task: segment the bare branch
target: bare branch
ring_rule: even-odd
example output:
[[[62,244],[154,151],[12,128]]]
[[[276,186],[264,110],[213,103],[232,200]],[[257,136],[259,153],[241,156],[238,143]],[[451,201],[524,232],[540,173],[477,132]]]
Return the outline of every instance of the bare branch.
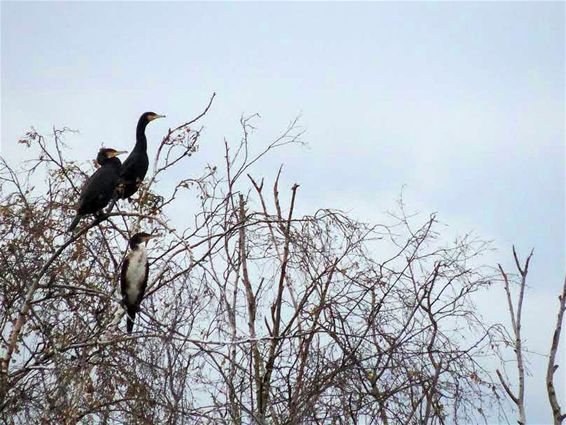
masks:
[[[548,396],[552,411],[554,421],[554,425],[560,425],[566,417],[566,415],[561,413],[561,409],[557,399],[553,379],[558,366],[555,362],[556,354],[558,349],[564,314],[566,307],[566,278],[565,278],[561,294],[559,296],[559,306],[557,318],[557,322],[555,327],[549,355],[546,377],[546,383]]]

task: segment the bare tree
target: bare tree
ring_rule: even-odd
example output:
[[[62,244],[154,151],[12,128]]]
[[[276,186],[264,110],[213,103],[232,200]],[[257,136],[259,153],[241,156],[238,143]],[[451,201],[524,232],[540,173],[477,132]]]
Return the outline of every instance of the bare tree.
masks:
[[[554,422],[555,425],[560,425],[566,417],[566,414],[562,414],[560,406],[557,399],[554,384],[554,375],[559,366],[556,363],[556,354],[558,349],[564,314],[566,307],[566,279],[565,277],[561,295],[559,295],[559,308],[557,316],[557,322],[554,331],[550,350],[546,376],[546,383],[548,396],[552,411]]]
[[[38,156],[18,169],[3,160],[1,171],[0,278],[2,368],[0,374],[0,410],[3,423],[210,423],[294,424],[299,423],[436,424],[478,422],[498,400],[500,387],[482,360],[496,354],[495,328],[484,325],[473,304],[473,294],[490,285],[490,272],[480,263],[487,244],[469,234],[448,244],[439,233],[440,226],[435,215],[424,217],[407,213],[402,202],[383,225],[358,222],[339,210],[321,209],[301,215],[299,184],[284,185],[281,170],[266,178],[255,176],[254,165],[277,148],[302,143],[302,131],[295,119],[266,146],[252,143],[256,115],[241,119],[242,137],[238,142],[225,141],[222,161],[206,167],[199,175],[188,175],[184,163],[197,151],[212,98],[202,114],[168,131],[156,149],[152,172],[132,203],[120,202],[108,216],[87,222],[74,237],[64,233],[84,173],[77,164],[64,158],[69,129],[56,130],[48,138],[32,130],[20,141]],[[133,335],[123,331],[123,312],[115,289],[129,234],[140,229],[157,231],[163,236],[150,247],[150,282]]]
[[[524,399],[525,389],[525,368],[521,335],[522,313],[525,290],[529,264],[534,251],[529,254],[522,267],[516,252],[515,247],[513,247],[513,257],[520,276],[518,300],[516,306],[514,306],[511,293],[509,277],[500,264],[498,266],[500,272],[503,279],[507,300],[508,308],[511,319],[511,327],[513,334],[512,346],[516,357],[518,376],[518,394],[514,393],[500,371],[497,369],[497,374],[506,392],[518,409],[519,415],[518,423],[521,425],[526,425],[525,403]]]
[[[513,391],[509,379],[504,377],[500,370],[496,370],[499,379],[507,395],[516,406],[519,414],[518,423],[526,425],[525,402],[524,398],[525,390],[525,365],[524,350],[521,332],[522,311],[524,302],[526,285],[530,262],[534,251],[529,254],[522,266],[514,246],[513,248],[513,257],[518,274],[518,292],[516,304],[513,301],[512,290],[513,278],[498,264],[499,272],[502,278],[507,298],[508,310],[511,320],[512,336],[503,338],[507,345],[512,347],[515,355],[518,380],[518,392]],[[556,360],[562,325],[564,312],[566,308],[566,278],[559,298],[559,307],[556,324],[549,352],[545,382],[549,401],[555,425],[560,425],[566,416],[562,413],[556,395],[554,384],[554,374],[558,367]]]

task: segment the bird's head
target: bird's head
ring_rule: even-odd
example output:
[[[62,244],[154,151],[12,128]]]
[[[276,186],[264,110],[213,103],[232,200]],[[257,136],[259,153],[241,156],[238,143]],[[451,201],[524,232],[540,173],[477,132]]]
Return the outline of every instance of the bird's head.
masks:
[[[159,235],[144,233],[146,232],[140,232],[133,235],[130,239],[129,244],[132,249],[135,248],[143,243],[147,244],[150,239],[155,238]]]
[[[148,123],[156,119],[165,117],[165,115],[161,115],[154,112],[145,112],[140,118],[140,122],[143,122]]]
[[[114,149],[110,148],[101,148],[99,151],[97,156],[96,161],[100,166],[110,159],[122,154],[127,153],[127,151],[118,151]]]

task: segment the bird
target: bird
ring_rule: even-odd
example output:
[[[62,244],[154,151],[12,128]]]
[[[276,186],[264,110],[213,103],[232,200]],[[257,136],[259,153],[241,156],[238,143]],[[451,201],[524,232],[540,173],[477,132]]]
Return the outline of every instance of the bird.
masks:
[[[120,151],[110,148],[101,148],[97,155],[96,161],[100,166],[96,172],[86,181],[82,188],[76,210],[76,215],[68,229],[69,232],[73,231],[82,217],[88,214],[95,214],[100,212],[110,201],[113,197],[116,188],[118,184],[121,166],[121,162],[117,156],[127,151]]]
[[[147,140],[145,134],[146,126],[152,121],[156,119],[165,117],[165,115],[160,115],[153,112],[145,112],[140,117],[137,125],[136,134],[136,143],[132,151],[123,164],[120,173],[120,187],[118,191],[118,197],[122,199],[130,198],[138,189],[147,172],[149,163],[147,152]]]
[[[136,313],[140,311],[140,305],[146,290],[148,278],[149,266],[147,257],[146,246],[149,240],[157,236],[143,232],[139,232],[132,236],[129,240],[130,251],[127,255],[123,263],[121,271],[121,285],[122,303],[127,313],[127,319],[126,328],[128,333],[132,333]]]

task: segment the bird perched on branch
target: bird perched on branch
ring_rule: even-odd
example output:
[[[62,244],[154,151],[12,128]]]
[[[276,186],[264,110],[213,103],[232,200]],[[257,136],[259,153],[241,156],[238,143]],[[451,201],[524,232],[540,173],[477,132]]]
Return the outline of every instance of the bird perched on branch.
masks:
[[[121,273],[121,287],[122,301],[127,313],[127,332],[132,333],[136,313],[140,311],[140,305],[145,293],[147,285],[149,268],[146,249],[146,245],[150,239],[157,236],[141,232],[131,237],[129,241],[130,251],[126,257],[122,266]]]
[[[77,225],[82,217],[88,214],[97,214],[109,203],[113,196],[119,180],[121,166],[121,162],[116,156],[127,152],[125,151],[120,151],[110,148],[103,148],[99,150],[96,161],[101,166],[87,181],[82,188],[76,210],[76,215],[67,231],[72,231]]]
[[[146,126],[152,121],[159,118],[165,117],[165,115],[160,115],[153,112],[145,112],[139,119],[136,131],[136,143],[134,148],[128,157],[124,162],[120,174],[120,187],[118,191],[118,197],[124,199],[131,197],[137,191],[147,172],[149,163],[147,152],[147,141],[145,133]]]

